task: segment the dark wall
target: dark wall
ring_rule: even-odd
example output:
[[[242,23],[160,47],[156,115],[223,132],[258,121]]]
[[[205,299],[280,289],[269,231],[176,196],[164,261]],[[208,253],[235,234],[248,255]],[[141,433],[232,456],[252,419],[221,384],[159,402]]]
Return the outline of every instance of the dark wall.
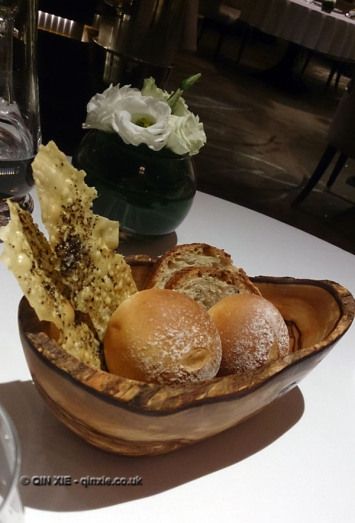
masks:
[[[47,33],[40,32],[38,40],[38,64],[39,92],[42,132],[42,142],[46,143],[50,140],[54,140],[61,149],[68,154],[72,154],[73,149],[81,138],[82,132],[81,126],[85,117],[86,107],[89,97],[89,88],[87,80],[87,74],[88,66],[86,45],[80,42],[63,38]]]
[[[82,123],[85,119],[87,102],[93,93],[89,79],[90,67],[88,44],[39,30],[38,36],[38,66],[39,90],[42,131],[42,142],[46,143],[50,140],[54,140],[65,153],[71,154],[80,141],[82,134]],[[39,8],[46,12],[85,23],[91,24],[95,9],[98,0],[39,0]]]
[[[91,24],[93,16],[99,0],[39,0],[39,10],[74,20],[83,23]]]

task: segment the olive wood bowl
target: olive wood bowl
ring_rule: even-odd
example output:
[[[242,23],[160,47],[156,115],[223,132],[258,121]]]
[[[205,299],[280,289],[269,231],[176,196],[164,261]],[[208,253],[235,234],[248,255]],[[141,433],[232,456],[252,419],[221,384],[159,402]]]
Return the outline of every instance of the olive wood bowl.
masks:
[[[251,416],[296,385],[330,350],[349,328],[354,318],[355,302],[348,290],[334,282],[291,278],[260,276],[252,279],[263,295],[279,308],[288,326],[291,339],[291,351],[289,355],[256,372],[241,377],[230,375],[197,384],[179,385],[169,385],[149,384],[128,379],[89,367],[64,351],[50,336],[49,324],[40,321],[24,297],[19,306],[19,328],[24,351],[35,385],[57,418],[78,435],[91,444],[107,451],[131,456],[162,454],[199,441],[228,429]],[[143,257],[135,256],[130,261],[138,287],[142,288],[153,262]]]

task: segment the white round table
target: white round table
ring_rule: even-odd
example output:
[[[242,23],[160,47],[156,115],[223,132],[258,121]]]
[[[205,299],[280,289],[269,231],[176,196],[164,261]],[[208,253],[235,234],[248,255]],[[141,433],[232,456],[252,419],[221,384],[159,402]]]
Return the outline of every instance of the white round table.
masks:
[[[91,523],[118,521],[154,523],[164,521],[175,523],[234,523],[238,521],[245,523],[327,523],[355,521],[354,479],[355,475],[354,445],[355,439],[355,324],[350,329],[333,350],[297,387],[244,423],[206,441],[164,456],[136,458],[114,456],[89,446],[55,419],[34,387],[22,351],[17,328],[17,308],[21,292],[13,276],[0,263],[0,321],[1,331],[0,354],[0,401],[11,415],[19,434],[22,450],[22,475],[31,485],[22,485],[21,493],[25,508],[25,523]],[[338,281],[355,294],[355,256],[299,230],[256,212],[202,193],[197,193],[195,202],[187,218],[176,232],[178,242],[206,242],[220,247],[231,253],[236,264],[242,266],[251,275],[269,275],[329,279]],[[135,486],[87,486],[87,478],[142,477],[142,483]],[[38,204],[33,214],[38,222]],[[74,481],[83,479],[79,486]]]

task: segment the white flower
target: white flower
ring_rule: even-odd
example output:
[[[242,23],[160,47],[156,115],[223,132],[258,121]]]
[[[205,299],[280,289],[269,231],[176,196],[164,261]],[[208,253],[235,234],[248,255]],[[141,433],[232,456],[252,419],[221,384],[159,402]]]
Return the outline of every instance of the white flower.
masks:
[[[151,149],[157,151],[161,149],[166,145],[170,131],[169,124],[169,118],[171,111],[167,103],[159,101],[152,97],[145,97],[140,94],[135,96],[131,96],[122,103],[120,109],[115,111],[112,124],[113,130],[117,132],[123,141],[128,144],[137,145],[144,143]]]
[[[192,114],[188,108],[188,106],[185,101],[181,96],[176,102],[175,102],[173,110],[173,114],[177,116],[186,116],[190,114]]]
[[[108,132],[116,132],[126,144],[137,145],[144,144],[154,151],[158,151],[165,147],[178,155],[193,155],[198,153],[200,149],[206,142],[206,137],[203,126],[198,117],[191,112],[182,96],[183,92],[197,81],[200,75],[195,75],[182,82],[180,89],[170,93],[157,87],[154,78],[146,78],[141,91],[130,86],[112,85],[103,92],[92,97],[87,106],[87,116],[83,127],[87,129],[92,128]]]
[[[198,153],[200,149],[206,142],[206,135],[204,131],[203,125],[199,120],[199,118],[189,111],[185,116],[181,116],[171,115],[169,121],[171,132],[168,139],[167,147],[175,153],[179,155],[187,154],[194,155]]]
[[[120,88],[119,86],[111,86],[102,93],[94,96],[90,101],[87,107],[87,116],[84,128],[93,128],[105,131],[118,133],[122,140],[127,144],[138,145],[143,143],[153,150],[157,151],[163,148],[166,144],[170,132],[169,123],[169,117],[172,111],[166,101],[162,101],[151,96],[143,96],[139,90],[126,86]]]
[[[157,87],[155,80],[153,77],[149,77],[144,80],[144,83],[142,89],[142,94],[145,96],[151,96],[155,98],[166,102],[169,97],[170,96],[168,92]]]
[[[124,87],[110,85],[106,90],[93,96],[87,106],[87,115],[86,120],[83,126],[85,128],[93,128],[105,131],[111,132],[113,131],[112,126],[113,115],[121,101],[134,94],[139,93],[139,90],[128,86],[122,86]]]
[[[168,101],[172,94],[167,91],[157,87],[156,83],[154,78],[150,77],[145,79],[142,90],[142,94],[145,96],[152,96],[157,99],[164,101]],[[184,116],[188,114],[189,110],[187,105],[184,99],[180,96],[174,104],[173,113],[178,116]]]

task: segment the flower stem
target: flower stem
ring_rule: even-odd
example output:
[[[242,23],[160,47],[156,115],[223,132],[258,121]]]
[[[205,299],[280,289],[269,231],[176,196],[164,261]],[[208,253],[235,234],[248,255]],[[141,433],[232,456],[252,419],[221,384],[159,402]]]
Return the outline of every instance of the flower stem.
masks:
[[[193,86],[200,78],[201,77],[201,73],[197,73],[197,74],[191,76],[183,80],[180,87],[170,95],[167,101],[172,110],[173,110],[178,100],[186,90]]]

